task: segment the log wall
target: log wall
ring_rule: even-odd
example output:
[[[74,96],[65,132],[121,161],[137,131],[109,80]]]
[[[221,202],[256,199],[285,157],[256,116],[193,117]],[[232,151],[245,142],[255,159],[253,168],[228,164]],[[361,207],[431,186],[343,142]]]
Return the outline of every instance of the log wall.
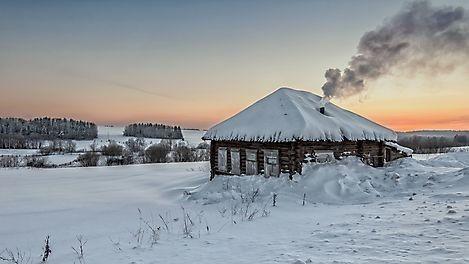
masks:
[[[277,143],[269,142],[264,143],[256,142],[232,141],[211,141],[210,161],[211,165],[212,176],[223,174],[230,174],[231,168],[231,148],[237,148],[240,152],[240,164],[241,174],[246,174],[246,149],[252,149],[257,150],[257,156],[258,174],[264,174],[264,149],[273,149],[279,151],[279,164],[281,173],[287,173],[291,175],[297,173],[301,174],[302,166],[308,154],[312,154],[317,150],[322,150],[333,151],[335,158],[339,158],[345,156],[358,156],[366,163],[372,166],[383,166],[385,162],[385,147],[383,142],[373,141],[348,141],[338,142],[322,141],[312,142],[308,141],[288,142],[281,142]],[[218,147],[227,147],[227,171],[225,172],[218,170]],[[391,160],[401,157],[392,150]]]

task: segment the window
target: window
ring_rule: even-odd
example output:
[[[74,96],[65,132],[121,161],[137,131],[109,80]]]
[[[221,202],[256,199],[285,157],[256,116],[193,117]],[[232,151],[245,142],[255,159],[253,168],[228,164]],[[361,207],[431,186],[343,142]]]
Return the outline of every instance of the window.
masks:
[[[222,172],[226,172],[227,170],[227,148],[225,147],[222,147],[218,148],[218,170]]]
[[[236,175],[240,175],[241,174],[240,167],[240,153],[239,149],[237,149],[233,148],[232,150],[231,148],[231,173]]]
[[[264,152],[264,174],[266,177],[275,176],[279,176],[280,171],[279,168],[279,154],[278,150],[263,150]]]
[[[257,150],[247,149],[246,150],[246,174],[249,175],[257,175],[258,173],[257,154]]]

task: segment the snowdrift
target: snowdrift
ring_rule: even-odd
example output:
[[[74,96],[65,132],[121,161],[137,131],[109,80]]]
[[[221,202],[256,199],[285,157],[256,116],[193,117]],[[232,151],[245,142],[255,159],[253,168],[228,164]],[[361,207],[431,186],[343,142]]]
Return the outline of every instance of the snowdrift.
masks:
[[[443,157],[438,157],[428,161],[420,161],[410,158],[405,158],[394,161],[383,168],[374,168],[364,164],[357,157],[349,157],[341,161],[325,164],[309,164],[304,166],[302,175],[294,175],[293,181],[289,180],[287,175],[282,175],[278,178],[265,178],[261,176],[218,176],[211,182],[205,183],[192,192],[189,199],[206,204],[220,203],[228,201],[239,200],[256,192],[259,197],[265,200],[270,199],[274,193],[283,198],[301,202],[305,194],[306,201],[312,203],[341,204],[356,204],[372,202],[380,197],[396,195],[410,195],[415,192],[419,192],[420,188],[434,188],[442,184],[448,184],[449,182],[469,184],[469,169],[460,169],[464,164],[462,160],[469,161],[469,153],[466,159],[448,154]],[[437,170],[434,168],[439,166],[444,169]]]

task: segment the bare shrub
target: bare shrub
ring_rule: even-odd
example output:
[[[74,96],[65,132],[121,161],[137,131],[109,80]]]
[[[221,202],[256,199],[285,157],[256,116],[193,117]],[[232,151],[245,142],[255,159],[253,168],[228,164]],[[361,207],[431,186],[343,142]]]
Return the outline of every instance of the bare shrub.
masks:
[[[183,218],[183,234],[185,238],[192,238],[194,237],[192,233],[193,226],[195,225],[190,216],[188,212],[187,213],[184,207],[180,207],[182,208]]]
[[[267,202],[262,209],[262,217],[268,217],[270,215],[271,211],[267,209]]]
[[[19,167],[20,165],[19,157],[15,155],[1,155],[0,158],[0,167]]]
[[[121,246],[120,241],[115,241],[111,238],[109,238],[110,242],[112,243],[113,247],[116,252],[121,252],[123,251]]]
[[[40,153],[44,155],[49,155],[55,153],[63,153],[64,151],[64,144],[62,140],[54,140],[50,142],[50,144],[41,148],[40,149]]]
[[[145,142],[143,138],[139,138],[135,139],[131,138],[132,139],[129,139],[125,142],[126,148],[130,153],[134,153],[138,155],[143,156],[144,154],[145,146]]]
[[[13,250],[9,249],[6,249],[1,252],[0,253],[0,261],[7,263],[16,264],[30,264],[31,262],[31,257],[24,252],[19,250],[19,249]]]
[[[100,156],[98,153],[90,151],[88,151],[83,154],[78,156],[77,160],[80,164],[81,166],[86,167],[93,167],[98,165],[99,160]]]
[[[75,142],[71,140],[67,140],[65,143],[64,148],[64,152],[67,153],[72,153],[76,152],[76,144]]]
[[[241,193],[241,197],[242,203],[253,203],[255,202],[257,197],[259,197],[260,191],[258,187],[257,189],[253,189],[251,192],[245,193]]]
[[[47,164],[47,159],[46,157],[38,156],[27,156],[23,159],[25,159],[25,162],[26,166],[30,167],[39,168],[44,168],[49,167],[48,162]]]
[[[111,156],[113,157],[122,156],[124,147],[118,144],[114,141],[111,141],[109,144],[101,147],[101,153],[105,156]]]
[[[221,216],[224,218],[228,210],[232,217],[233,223],[236,223],[235,219],[242,221],[251,221],[260,216],[265,217],[269,216],[271,212],[266,208],[270,201],[271,200],[263,201],[263,204],[259,204],[262,202],[261,197],[261,191],[257,188],[250,191],[240,191],[240,200],[234,200],[229,209],[224,207],[218,210]],[[226,187],[229,184],[227,180]],[[225,187],[223,188],[229,188]]]
[[[96,141],[94,140],[89,146],[91,151],[94,152],[98,151],[98,146]]]
[[[122,164],[125,165],[132,164],[136,163],[137,158],[136,158],[132,152],[131,152],[126,148],[125,148],[122,154]]]
[[[121,157],[108,156],[106,159],[106,164],[107,166],[111,166],[124,165],[124,159]]]
[[[160,213],[159,216],[163,223],[167,232],[171,231],[170,230],[168,225],[168,221],[165,220],[161,214]]]
[[[54,153],[54,149],[50,146],[44,146],[40,148],[39,153],[41,153],[43,155],[49,155],[53,153]]]
[[[206,161],[210,160],[210,144],[206,142],[199,143],[195,150],[195,157],[196,155],[195,161]]]
[[[210,159],[210,150],[208,149],[195,149],[195,161],[209,161]]]
[[[195,161],[195,156],[191,148],[188,147],[183,145],[178,145],[180,146],[176,146],[173,152],[173,158],[175,162],[190,162]]]
[[[203,143],[199,143],[197,147],[197,149],[206,149],[206,150],[210,149],[210,144],[209,144],[205,142],[201,142]]]
[[[162,146],[163,146],[169,149],[170,150],[172,150],[174,146],[174,140],[170,139],[162,139],[159,144]]]
[[[151,220],[146,219],[144,218],[141,210],[139,209],[138,208],[139,214],[139,218],[140,222],[144,224],[144,226],[148,229],[149,233],[149,240],[150,246],[154,246],[158,241],[160,237],[160,231],[161,227],[157,225]]]
[[[154,144],[146,149],[145,152],[145,162],[148,163],[162,163],[167,161],[167,157],[171,149],[167,146],[163,144]]]
[[[76,237],[78,244],[78,245],[76,248],[72,246],[73,247],[71,247],[76,256],[76,257],[80,264],[84,264],[85,263],[84,252],[84,246],[85,246],[87,242],[82,235],[77,235]]]
[[[134,240],[135,244],[133,247],[134,249],[137,248],[141,248],[143,241],[145,233],[144,229],[143,228],[140,223],[140,225],[136,231],[132,232],[131,233],[132,236]]]
[[[50,236],[46,236],[44,243],[42,259],[42,263],[48,262],[47,261],[49,257],[52,252],[50,245]]]
[[[146,219],[143,215],[142,209],[138,208],[139,218],[138,216],[139,221],[139,225],[137,229],[133,232],[131,234],[134,240],[134,244],[133,248],[138,248],[142,247],[144,241],[147,239],[151,247],[157,244],[160,238],[160,233],[161,227],[154,223],[153,219]]]
[[[125,147],[122,154],[122,160],[123,164],[127,165],[128,164],[141,163],[144,161],[145,151],[145,147],[146,145],[144,139],[140,138],[135,139],[131,138],[132,139],[128,139],[125,143]]]
[[[227,208],[225,207],[221,207],[223,208],[219,208],[218,211],[221,217],[224,218],[226,216]]]

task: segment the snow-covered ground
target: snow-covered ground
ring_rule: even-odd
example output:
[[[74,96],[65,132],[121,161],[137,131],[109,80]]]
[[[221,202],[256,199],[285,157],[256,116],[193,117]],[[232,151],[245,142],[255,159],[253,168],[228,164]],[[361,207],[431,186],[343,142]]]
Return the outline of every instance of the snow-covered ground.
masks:
[[[0,149],[0,155],[16,155],[20,156],[33,155],[38,153],[38,149]]]
[[[352,157],[332,164],[306,165],[303,176],[296,176],[292,182],[285,177],[266,179],[260,176],[228,177],[217,177],[209,183],[209,163],[179,163],[87,168],[35,169],[0,169],[0,248],[18,249],[32,257],[37,264],[45,236],[50,234],[52,252],[49,263],[81,263],[70,247],[78,247],[76,236],[81,234],[88,241],[84,247],[85,263],[336,263],[469,263],[469,152],[443,154],[423,160],[408,158],[396,161],[383,168],[370,168]],[[151,243],[151,230],[148,226],[159,227],[157,240]],[[276,193],[276,207],[271,205]]]
[[[131,137],[123,136],[124,127],[120,126],[109,127],[107,126],[98,126],[98,138],[94,140],[84,140],[76,141],[78,150],[89,150],[90,146],[93,142],[99,147],[106,145],[111,141],[115,141],[119,144],[124,145],[127,140],[136,137]],[[203,142],[202,137],[205,131],[199,130],[184,130],[183,128],[182,132],[186,143],[195,148],[198,144]],[[162,140],[159,139],[149,138],[144,138],[147,145],[158,143]],[[178,139],[174,141],[179,141]]]
[[[105,145],[109,144],[109,142],[113,141],[121,145],[125,145],[125,142],[131,138],[136,138],[123,136],[124,127],[120,126],[98,126],[98,137],[93,140],[73,140],[75,143],[77,152],[83,152],[90,149],[90,145],[94,144],[99,148]],[[200,130],[189,130],[183,129],[182,131],[185,143],[191,147],[196,147],[203,142],[202,137],[206,131]],[[78,156],[78,154],[55,154],[46,156],[46,159],[49,164],[60,165],[67,164],[75,160]],[[39,155],[39,149],[0,149],[0,155],[28,156],[33,155]],[[162,139],[147,138],[143,138],[147,146],[160,142]],[[176,144],[182,140],[175,140]]]

